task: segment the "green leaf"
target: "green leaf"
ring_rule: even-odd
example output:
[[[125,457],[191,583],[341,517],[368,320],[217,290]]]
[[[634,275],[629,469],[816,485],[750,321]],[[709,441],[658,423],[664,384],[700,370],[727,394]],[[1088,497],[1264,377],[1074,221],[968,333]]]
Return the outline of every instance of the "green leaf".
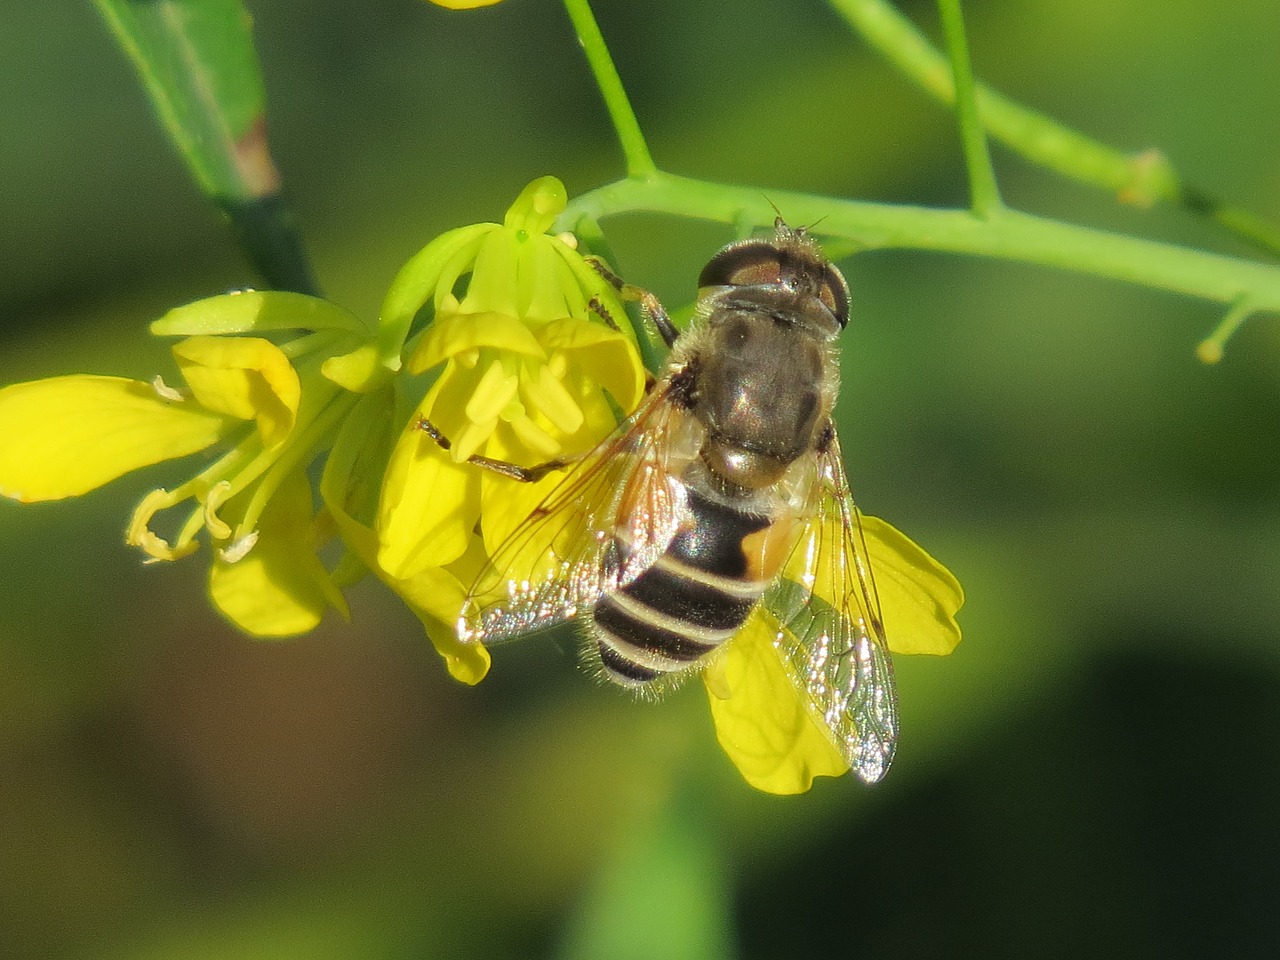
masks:
[[[251,36],[252,18],[240,0],[94,0],[118,43],[134,63],[160,121],[203,191],[228,215],[242,249],[270,286],[305,293],[319,293],[268,147],[263,80]]]
[[[251,18],[240,0],[202,0],[195,2],[163,0],[94,0],[122,47],[134,63],[164,127],[192,169],[202,189],[211,196],[242,199],[274,192],[279,185],[265,147],[265,92],[250,34]]]

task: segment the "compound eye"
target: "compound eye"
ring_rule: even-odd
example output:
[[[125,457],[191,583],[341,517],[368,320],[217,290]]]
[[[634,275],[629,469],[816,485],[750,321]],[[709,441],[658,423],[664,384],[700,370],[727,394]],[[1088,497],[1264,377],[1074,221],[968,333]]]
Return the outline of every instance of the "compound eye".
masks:
[[[850,295],[847,283],[841,272],[832,265],[827,264],[824,269],[819,295],[820,300],[829,309],[841,328],[845,327],[848,321],[849,301]]]
[[[780,283],[782,277],[782,264],[778,247],[771,241],[748,240],[722,248],[704,267],[699,278],[699,287],[732,285],[736,286]]]

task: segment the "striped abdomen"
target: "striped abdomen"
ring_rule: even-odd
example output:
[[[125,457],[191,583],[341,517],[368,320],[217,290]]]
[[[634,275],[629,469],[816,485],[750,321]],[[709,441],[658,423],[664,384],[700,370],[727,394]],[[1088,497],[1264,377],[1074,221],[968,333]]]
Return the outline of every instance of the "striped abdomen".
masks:
[[[694,667],[741,628],[749,613],[776,576],[781,561],[773,545],[774,521],[712,500],[689,488],[687,504],[691,522],[675,536],[659,561],[625,586],[599,599],[592,613],[592,631],[607,678],[625,686],[638,686]]]

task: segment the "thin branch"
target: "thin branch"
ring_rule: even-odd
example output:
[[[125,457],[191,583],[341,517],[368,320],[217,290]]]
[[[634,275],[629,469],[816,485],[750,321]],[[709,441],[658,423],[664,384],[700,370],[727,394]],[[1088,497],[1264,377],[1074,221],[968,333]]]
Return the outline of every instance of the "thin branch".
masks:
[[[623,151],[628,176],[644,177],[656,172],[656,167],[615,65],[587,0],[563,0],[565,6],[603,98]]]
[[[1216,222],[1228,232],[1272,256],[1280,256],[1280,228],[1247,211],[1226,204],[1182,180],[1170,161],[1156,149],[1127,154],[1102,144],[1008,98],[979,81],[975,90],[980,117],[990,135],[1032,162],[1067,177],[1108,190],[1122,201],[1139,206],[1169,203]],[[915,84],[943,104],[955,103],[955,88],[947,60],[888,0],[828,0],[834,10],[868,43]]]
[[[952,69],[957,117],[969,181],[971,208],[975,215],[986,218],[1001,207],[1001,200],[975,95],[975,86],[961,9],[959,0],[938,0],[938,7],[944,30]]]
[[[1223,304],[1234,304],[1246,296],[1252,312],[1280,312],[1280,266],[1273,266],[1079,226],[1003,208],[984,220],[967,211],[872,203],[770,189],[767,200],[761,190],[689,179],[661,172],[642,180],[629,178],[595,189],[572,200],[558,222],[565,230],[584,216],[603,218],[627,212],[654,212],[731,224],[749,220],[763,226],[773,223],[775,204],[798,222],[821,222],[821,234],[854,241],[863,249],[919,249],[986,257],[1044,265],[1187,295]]]

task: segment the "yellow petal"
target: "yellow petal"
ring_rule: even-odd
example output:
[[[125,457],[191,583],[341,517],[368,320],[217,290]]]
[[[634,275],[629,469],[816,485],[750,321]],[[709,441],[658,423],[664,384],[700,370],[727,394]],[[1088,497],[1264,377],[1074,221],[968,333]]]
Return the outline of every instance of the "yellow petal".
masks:
[[[561,260],[582,300],[583,308],[568,311],[568,316],[577,316],[590,313],[594,322],[601,320],[601,313],[613,320],[623,334],[634,342],[635,332],[617,291],[599,272],[596,268],[588,263],[578,251],[576,238],[571,234],[561,234],[555,238],[556,242],[549,247]],[[596,301],[592,309],[587,309],[587,304]]]
[[[794,794],[808,791],[815,776],[842,776],[850,767],[809,713],[801,694],[787,676],[773,645],[775,632],[768,619],[759,612],[752,615],[743,630],[730,642],[716,671],[706,681],[718,742],[749,784],[760,790],[776,794]],[[718,696],[727,690],[728,698]]]
[[[451,571],[437,567],[427,567],[407,579],[386,581],[410,607],[422,622],[429,638],[454,678],[470,685],[476,684],[487,674],[491,661],[488,650],[482,644],[462,643],[457,639],[455,623],[462,606],[464,586]]]
[[[479,512],[479,481],[477,469],[471,465],[455,463],[431,437],[411,423],[402,433],[393,450],[385,473],[378,512],[377,527],[380,544],[377,563],[390,577],[403,581],[428,566],[442,566],[458,558],[466,548]]]
[[[575,278],[553,247],[558,241],[544,234],[529,237],[521,247],[519,269],[517,275],[517,312],[529,322],[536,324],[585,313],[585,298]]]
[[[227,421],[190,403],[174,403],[161,397],[150,383],[111,377],[75,375],[12,385],[0,392],[0,494],[25,502],[51,500],[82,494],[132,470],[201,450],[218,440]]]
[[[364,475],[380,469],[376,447],[380,446],[394,402],[393,391],[389,387],[380,394],[364,396],[343,425],[326,461],[320,487],[322,498],[345,543],[368,568],[377,571],[378,542],[376,531],[353,516],[353,510],[363,514],[369,498],[369,478]]]
[[[265,637],[281,637],[302,634],[317,626],[328,606],[334,606],[347,616],[346,604],[316,553],[311,488],[302,470],[291,473],[274,493],[260,517],[256,540],[244,556],[232,563],[222,558],[215,559],[210,571],[209,590],[214,603],[233,623],[252,634]]]
[[[255,331],[297,329],[310,330],[337,329],[368,337],[369,331],[358,317],[341,307],[323,299],[285,291],[237,291],[208,298],[171,310],[149,327],[156,336],[226,335]]]
[[[952,652],[961,639],[961,630],[954,617],[963,603],[963,592],[959,583],[951,573],[905,535],[879,518],[862,514],[862,525],[882,610],[889,649],[894,653],[947,655]]]
[[[283,352],[269,341],[258,338],[195,336],[174,345],[173,354],[197,401],[210,410],[247,420],[256,420],[264,445],[269,448],[283,442],[292,428],[301,397],[301,388],[296,372]]]
[[[429,568],[408,580],[395,579],[379,566],[379,537],[373,529],[355,519],[347,510],[347,504],[359,480],[356,474],[361,468],[367,435],[385,421],[389,400],[384,404],[378,395],[369,395],[344,426],[329,456],[321,483],[321,491],[327,507],[347,546],[406,602],[422,622],[429,638],[445,661],[451,674],[463,683],[476,684],[486,675],[490,662],[488,651],[480,644],[462,644],[457,640],[454,624],[461,605],[463,585],[448,571]]]
[[[497,4],[502,0],[428,0],[433,4],[447,9],[456,10],[461,10],[474,9]]]
[[[554,471],[534,483],[525,483],[506,478],[489,471],[482,471],[481,481],[481,524],[486,552],[492,554],[507,538],[510,534],[550,493],[564,477],[564,471]]]
[[[610,394],[625,413],[630,413],[639,403],[644,392],[645,378],[644,369],[635,345],[624,335],[603,325],[574,318],[566,318],[546,324],[537,330],[538,339],[549,356],[564,351],[572,365]]]
[[[420,404],[420,414],[425,417],[452,443],[456,445],[456,440],[470,424],[466,414],[466,404],[475,393],[483,371],[478,364],[467,366],[451,358],[445,365],[442,371]]]
[[[543,359],[547,356],[538,340],[526,325],[512,315],[498,312],[468,313],[445,313],[435,319],[408,363],[409,372],[420,373],[433,367],[449,358],[477,348],[490,347],[500,351]]]

